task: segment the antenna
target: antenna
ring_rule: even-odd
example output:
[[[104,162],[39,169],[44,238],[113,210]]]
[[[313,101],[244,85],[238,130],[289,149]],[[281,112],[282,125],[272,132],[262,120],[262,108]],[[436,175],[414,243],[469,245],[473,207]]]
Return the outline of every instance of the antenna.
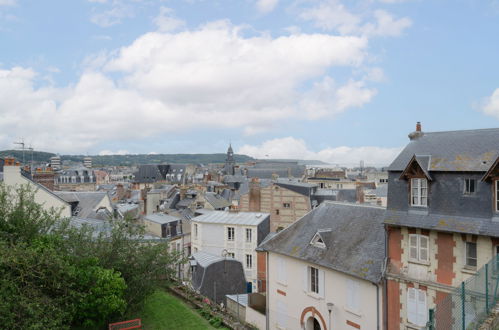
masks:
[[[25,148],[24,137],[23,139],[22,137],[20,142],[15,142],[13,143],[21,146],[21,147],[23,159],[23,165],[25,162]]]

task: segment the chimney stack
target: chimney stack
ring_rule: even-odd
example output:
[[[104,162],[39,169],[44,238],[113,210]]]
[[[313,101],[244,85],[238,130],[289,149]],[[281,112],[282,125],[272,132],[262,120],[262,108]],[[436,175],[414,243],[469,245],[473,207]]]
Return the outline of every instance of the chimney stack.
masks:
[[[424,134],[424,133],[421,128],[421,122],[418,121],[416,124],[416,130],[408,135],[409,139],[412,141],[417,139],[423,136]]]

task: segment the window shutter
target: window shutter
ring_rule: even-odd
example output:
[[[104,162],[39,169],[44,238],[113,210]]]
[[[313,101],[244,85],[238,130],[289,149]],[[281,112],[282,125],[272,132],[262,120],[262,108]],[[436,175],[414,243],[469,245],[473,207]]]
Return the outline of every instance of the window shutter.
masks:
[[[325,294],[325,273],[323,270],[319,270],[319,291],[318,293],[320,297],[324,298]]]
[[[303,268],[303,290],[306,292],[310,291],[309,290],[309,273],[310,273],[308,265]]]
[[[347,307],[352,311],[357,311],[356,304],[356,300],[355,283],[354,281],[349,279],[348,281],[347,279]]]
[[[409,288],[407,292],[407,318],[408,322],[415,324],[417,324],[418,320],[417,307],[418,307],[416,293],[416,289],[412,288]]]
[[[282,283],[283,284],[287,284],[287,283],[286,262],[284,258],[280,257],[278,259],[278,282]]]
[[[416,324],[423,326],[426,325],[427,319],[427,312],[426,295],[426,291],[422,290],[416,290],[418,295],[417,306],[417,317],[418,321]]]
[[[421,261],[428,261],[428,245],[429,241],[428,237],[423,235],[419,235],[420,242],[420,252],[419,250],[420,255],[420,257],[419,255]]]
[[[409,234],[410,248],[410,258],[413,259],[418,259],[418,236],[413,234],[411,234],[410,236]]]

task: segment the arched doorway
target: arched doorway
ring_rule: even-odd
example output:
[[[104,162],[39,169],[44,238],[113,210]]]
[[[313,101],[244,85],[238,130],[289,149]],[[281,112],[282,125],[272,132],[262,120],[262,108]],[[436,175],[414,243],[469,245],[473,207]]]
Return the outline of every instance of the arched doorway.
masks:
[[[310,317],[307,319],[306,326],[306,330],[323,330],[318,320],[314,317]]]
[[[318,310],[312,306],[311,306],[304,309],[301,314],[300,321],[301,327],[305,330],[329,330],[326,324],[326,320],[324,318]]]

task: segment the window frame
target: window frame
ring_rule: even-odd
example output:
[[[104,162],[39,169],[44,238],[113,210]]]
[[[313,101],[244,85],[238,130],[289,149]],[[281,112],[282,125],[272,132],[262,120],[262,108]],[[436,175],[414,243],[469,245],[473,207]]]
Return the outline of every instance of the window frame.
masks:
[[[319,294],[319,284],[320,286],[319,279],[319,269],[311,266],[309,266],[309,292],[317,294]]]
[[[246,228],[245,231],[246,243],[251,243],[253,242],[252,237],[253,236],[252,233],[253,232],[252,228]]]
[[[476,242],[472,242],[466,241],[465,244],[465,268],[472,269],[476,269],[478,264],[478,257],[477,244]],[[474,257],[469,256],[469,252],[468,247],[470,246],[474,246]],[[473,259],[475,264],[473,265],[468,264],[468,261]]]
[[[418,207],[428,207],[428,194],[429,186],[427,178],[410,178],[410,200],[411,206]],[[425,183],[424,188],[422,183]],[[414,194],[416,190],[417,194]],[[417,181],[417,185],[415,184]],[[424,195],[423,193],[424,190]],[[415,201],[416,198],[416,203]]]
[[[407,289],[407,321],[412,324],[419,326],[425,326],[428,320],[428,301],[427,292],[424,290],[417,289],[413,287]],[[410,313],[410,306],[414,306],[416,310]],[[410,301],[411,295],[411,291],[414,295],[414,298],[412,302]],[[424,297],[424,302],[424,306],[419,306],[422,305],[421,297]]]
[[[464,180],[463,195],[467,195],[467,196],[475,194],[477,189],[477,180],[472,178],[465,178]],[[471,188],[473,188],[473,191],[471,191]],[[473,183],[473,185],[470,184]]]
[[[429,237],[428,235],[416,234],[409,234],[409,261],[420,263],[429,263]],[[426,259],[421,258],[421,251],[426,251]],[[411,256],[413,249],[414,247],[416,250],[416,257]],[[412,238],[416,238],[416,246],[413,246],[412,242]],[[427,241],[426,242],[425,246],[423,246],[422,242],[421,242],[423,238]]]
[[[226,227],[226,237],[227,241],[231,241],[231,242],[235,241],[235,227]]]
[[[291,202],[283,202],[283,208],[291,208]]]
[[[253,269],[253,255],[251,254],[246,254],[246,269]]]

